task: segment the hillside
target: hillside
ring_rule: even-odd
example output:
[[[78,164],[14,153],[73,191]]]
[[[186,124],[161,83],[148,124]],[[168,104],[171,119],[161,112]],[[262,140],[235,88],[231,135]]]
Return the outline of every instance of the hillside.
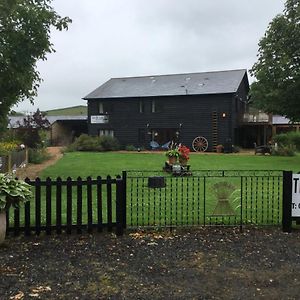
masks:
[[[56,109],[45,111],[46,115],[50,116],[69,115],[87,115],[87,106],[79,105],[81,106],[68,107],[66,108]]]

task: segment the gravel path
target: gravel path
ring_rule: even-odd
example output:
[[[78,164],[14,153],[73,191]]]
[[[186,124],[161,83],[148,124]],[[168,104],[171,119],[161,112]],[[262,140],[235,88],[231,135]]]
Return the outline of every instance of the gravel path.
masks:
[[[0,249],[0,299],[7,299],[205,299],[299,299],[300,291],[300,235],[296,230],[291,234],[282,233],[279,228],[252,228],[241,233],[237,229],[227,228],[212,228],[206,227],[187,231],[137,232],[128,232],[120,239],[110,233],[71,235],[10,238]]]
[[[47,151],[50,155],[50,159],[49,159],[44,162],[40,164],[29,164],[24,168],[18,169],[16,174],[18,178],[23,179],[27,177],[31,179],[34,179],[39,176],[39,173],[46,168],[51,165],[55,164],[63,155],[61,152],[62,147],[49,147],[48,146]]]

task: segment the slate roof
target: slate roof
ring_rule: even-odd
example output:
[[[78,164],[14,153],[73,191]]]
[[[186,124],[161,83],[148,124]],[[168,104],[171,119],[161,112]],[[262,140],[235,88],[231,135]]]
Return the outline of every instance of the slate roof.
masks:
[[[59,121],[76,121],[87,120],[87,115],[83,115],[73,116],[68,115],[66,116],[46,116],[46,119],[50,122],[51,126],[54,122]],[[26,116],[8,116],[8,120],[9,120],[7,128],[18,128],[19,126],[19,124],[23,125],[23,121],[25,117]]]
[[[193,73],[166,75],[159,75],[136,77],[112,78],[83,98],[86,100],[90,99],[113,98],[142,97],[164,96],[183,95],[213,94],[226,93],[232,93],[236,92],[247,71],[244,69],[239,70],[219,71],[212,72]]]

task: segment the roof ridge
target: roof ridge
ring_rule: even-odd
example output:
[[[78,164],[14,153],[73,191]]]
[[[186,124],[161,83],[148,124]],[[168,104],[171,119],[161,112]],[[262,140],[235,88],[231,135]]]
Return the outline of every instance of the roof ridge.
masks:
[[[158,77],[174,76],[183,75],[203,74],[216,73],[220,73],[238,71],[247,71],[247,69],[234,69],[230,70],[212,71],[199,72],[183,73],[166,74],[154,75],[130,76],[120,77],[114,77],[110,78],[107,82],[110,80],[117,79],[128,79],[141,78]]]

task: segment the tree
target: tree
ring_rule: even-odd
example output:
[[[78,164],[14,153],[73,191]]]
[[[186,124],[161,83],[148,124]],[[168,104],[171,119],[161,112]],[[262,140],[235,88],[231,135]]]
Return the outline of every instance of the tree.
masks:
[[[293,121],[300,121],[300,0],[286,0],[285,7],[283,13],[276,16],[270,23],[264,37],[259,41],[258,60],[250,71],[251,75],[255,76],[256,80],[251,86],[251,92],[252,98],[256,107],[270,113],[279,114],[287,117]]]
[[[46,117],[45,113],[40,112],[39,108],[37,111],[31,115],[24,117],[22,122],[17,122],[18,124],[18,129],[16,130],[17,134],[17,139],[21,141],[27,146],[31,148],[37,148],[44,145],[43,144],[42,137],[43,133],[49,129],[51,125],[47,118]]]
[[[58,30],[68,29],[68,24],[72,21],[67,17],[62,17],[58,15],[50,5],[53,0],[0,0],[0,127],[6,127],[8,114],[10,109],[13,105],[26,99],[32,102],[34,98],[37,94],[37,90],[41,81],[40,75],[36,68],[36,64],[38,60],[46,60],[46,54],[51,53],[55,51],[50,41],[50,31],[52,27]]]

